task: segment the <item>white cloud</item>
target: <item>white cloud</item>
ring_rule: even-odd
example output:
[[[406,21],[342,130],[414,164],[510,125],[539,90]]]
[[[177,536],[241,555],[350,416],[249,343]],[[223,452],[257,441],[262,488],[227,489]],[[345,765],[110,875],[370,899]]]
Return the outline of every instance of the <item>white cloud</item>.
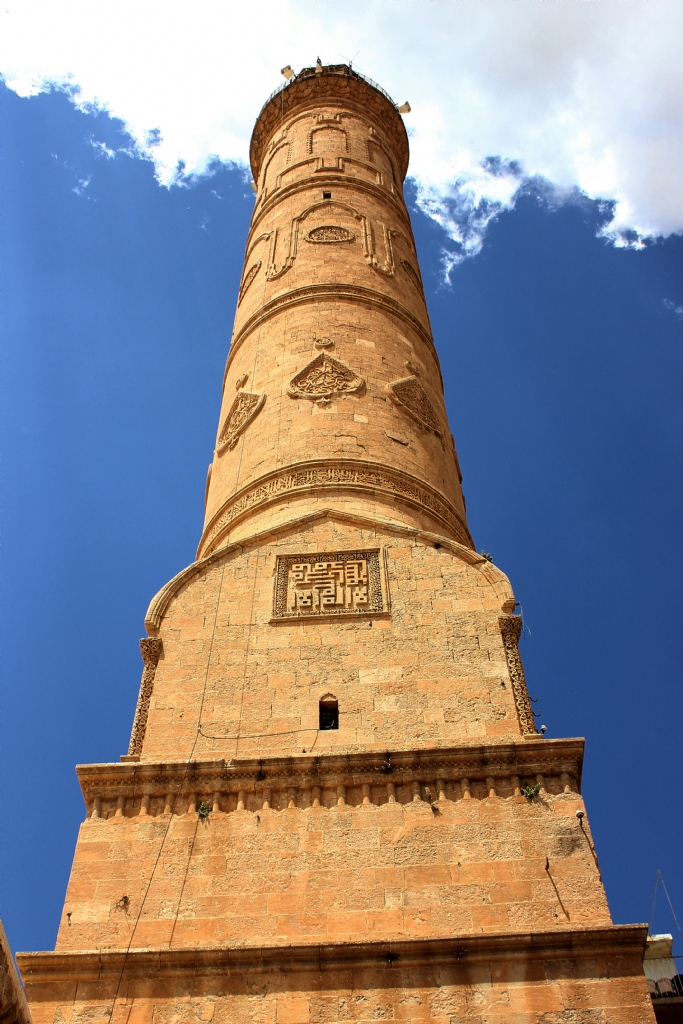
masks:
[[[679,319],[683,320],[683,305],[676,306],[676,304],[670,300],[664,298],[663,303],[666,308],[674,313]]]
[[[612,203],[612,218],[603,232],[618,244],[640,244],[645,239],[683,231],[683,136],[679,122],[683,108],[683,4],[678,0],[262,0],[248,5],[221,0],[21,0],[6,0],[0,11],[0,70],[9,86],[26,97],[54,84],[77,89],[77,102],[102,106],[124,121],[140,152],[154,161],[160,182],[171,184],[180,164],[186,174],[202,174],[215,158],[245,164],[253,121],[268,93],[280,84],[279,67],[290,62],[295,69],[312,64],[319,54],[326,64],[356,56],[356,67],[381,83],[398,101],[411,100],[411,166],[421,205],[445,227],[454,241],[452,260],[477,252],[489,220],[511,205],[523,179],[544,178],[557,198],[577,192]]]

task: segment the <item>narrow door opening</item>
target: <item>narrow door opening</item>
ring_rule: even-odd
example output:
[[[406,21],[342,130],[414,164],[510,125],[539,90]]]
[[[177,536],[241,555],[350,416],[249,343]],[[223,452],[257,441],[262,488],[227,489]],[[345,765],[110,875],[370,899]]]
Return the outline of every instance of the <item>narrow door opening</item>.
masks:
[[[319,730],[337,730],[339,727],[339,717],[338,700],[325,698],[319,702]]]

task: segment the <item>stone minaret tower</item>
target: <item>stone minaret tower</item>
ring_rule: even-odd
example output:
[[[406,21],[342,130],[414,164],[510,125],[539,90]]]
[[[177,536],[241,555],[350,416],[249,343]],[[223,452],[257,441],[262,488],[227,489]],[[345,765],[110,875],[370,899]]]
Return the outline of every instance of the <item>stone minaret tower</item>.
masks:
[[[451,1024],[611,1024],[653,1020],[641,964],[646,928],[612,925],[581,796],[582,740],[543,740],[537,733],[517,647],[520,625],[509,581],[472,544],[403,186],[409,145],[400,113],[384,91],[344,65],[305,69],[269,99],[258,117],[250,149],[257,201],[248,238],[197,560],[157,593],[147,613],[143,677],[129,753],[119,762],[78,768],[86,805],[55,952],[19,956],[35,1024],[314,1024],[395,1020]]]

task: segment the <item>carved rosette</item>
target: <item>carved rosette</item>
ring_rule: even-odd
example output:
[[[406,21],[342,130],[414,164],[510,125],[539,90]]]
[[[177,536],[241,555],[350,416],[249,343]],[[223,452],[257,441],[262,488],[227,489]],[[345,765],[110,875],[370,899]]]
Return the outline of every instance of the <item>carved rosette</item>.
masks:
[[[412,375],[387,385],[391,397],[395,404],[400,407],[415,421],[424,429],[431,431],[439,437],[442,435],[443,428],[440,420],[430,401],[424,388],[416,376]]]
[[[349,368],[326,352],[322,353],[305,366],[290,382],[287,393],[294,398],[307,398],[315,401],[328,399],[337,394],[358,392],[364,386],[365,380],[356,374]]]
[[[522,621],[521,616],[506,616],[499,619],[514,698],[520,724],[523,735],[536,735],[537,731],[533,712],[530,701],[518,645],[522,627]]]
[[[140,639],[140,647],[144,665],[140,689],[128,752],[129,756],[141,755],[146,728],[156,670],[162,650],[162,639],[157,637]]]
[[[222,427],[217,444],[217,453],[219,454],[226,449],[232,450],[236,446],[239,436],[256,416],[265,402],[266,395],[240,391],[234,400]]]

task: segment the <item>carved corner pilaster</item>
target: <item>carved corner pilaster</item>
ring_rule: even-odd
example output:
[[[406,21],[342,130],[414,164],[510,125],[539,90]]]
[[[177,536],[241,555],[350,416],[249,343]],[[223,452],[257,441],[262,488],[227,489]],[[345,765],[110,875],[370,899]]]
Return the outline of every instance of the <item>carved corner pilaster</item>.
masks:
[[[158,637],[147,637],[140,640],[141,653],[144,664],[140,689],[128,752],[128,756],[140,755],[145,734],[155,675],[159,659],[162,652],[162,640]]]
[[[526,682],[518,645],[522,627],[522,617],[513,615],[498,618],[499,620],[514,698],[522,733],[524,735],[536,735],[537,731]]]

